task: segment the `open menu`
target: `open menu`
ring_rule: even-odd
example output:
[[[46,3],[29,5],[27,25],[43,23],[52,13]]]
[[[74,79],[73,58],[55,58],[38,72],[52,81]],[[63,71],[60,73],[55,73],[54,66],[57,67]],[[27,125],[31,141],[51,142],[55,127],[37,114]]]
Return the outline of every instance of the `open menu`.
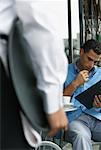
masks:
[[[86,90],[81,93],[75,97],[77,100],[89,109],[93,107],[93,102],[95,95],[101,95],[101,80],[99,81]]]

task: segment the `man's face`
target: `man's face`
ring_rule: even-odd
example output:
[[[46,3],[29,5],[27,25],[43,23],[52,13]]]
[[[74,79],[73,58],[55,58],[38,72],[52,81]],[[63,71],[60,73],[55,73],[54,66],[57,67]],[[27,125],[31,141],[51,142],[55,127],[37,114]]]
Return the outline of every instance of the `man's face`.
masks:
[[[96,62],[99,61],[101,55],[99,55],[96,53],[91,49],[90,48],[89,52],[84,53],[84,51],[82,48],[80,51],[80,60],[81,70],[84,70],[85,69],[89,71],[91,70]]]

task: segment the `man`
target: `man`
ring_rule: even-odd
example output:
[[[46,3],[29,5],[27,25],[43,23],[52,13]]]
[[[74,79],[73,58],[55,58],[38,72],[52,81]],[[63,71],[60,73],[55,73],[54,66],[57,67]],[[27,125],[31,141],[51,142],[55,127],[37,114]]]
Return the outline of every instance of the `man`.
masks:
[[[21,22],[23,31],[23,36],[27,43],[30,47],[29,52],[29,59],[31,60],[34,73],[35,73],[37,80],[37,88],[44,92],[44,100],[43,102],[44,106],[44,110],[46,114],[50,126],[50,130],[48,134],[49,136],[53,136],[57,131],[63,128],[63,129],[67,129],[67,119],[64,112],[63,107],[62,101],[63,85],[67,73],[66,68],[67,60],[64,52],[64,48],[62,39],[60,38],[55,30],[54,25],[55,27],[54,21],[52,21],[52,14],[54,17],[54,13],[47,14],[45,10],[41,7],[39,11],[38,1],[32,0],[24,0],[26,1],[20,0],[0,0],[0,58],[5,68],[5,69],[7,73],[8,68],[7,67],[7,36],[9,35],[14,19],[18,16]],[[8,147],[9,149],[13,147],[14,143],[12,141],[11,147]],[[42,1],[41,6],[43,6],[45,2],[46,1]],[[7,139],[7,143],[9,141],[10,137]],[[20,147],[19,143],[18,142],[17,146],[19,145],[19,148]],[[12,121],[12,127],[13,125],[13,119]],[[58,61],[58,60],[62,60],[63,61]],[[55,73],[58,72],[57,74]],[[4,146],[6,145],[5,143]]]
[[[90,109],[88,114],[87,108],[78,101],[75,98],[75,96],[82,92],[97,82],[101,80],[101,68],[94,65],[97,61],[99,61],[101,54],[101,43],[98,42],[92,39],[85,42],[85,43],[80,50],[80,57],[75,63],[69,64],[68,69],[68,74],[65,82],[64,95],[67,96],[71,96],[71,102],[74,103],[75,106],[77,106],[77,110],[70,112],[67,113],[70,122],[69,124],[69,128],[66,135],[66,139],[70,142],[72,143],[73,149],[74,150],[79,150],[77,149],[84,150],[92,150],[92,146],[91,139],[95,141],[100,141],[101,143],[101,120],[100,120],[96,118],[98,116],[93,116],[93,112],[95,112],[99,113],[100,116],[101,114],[101,95],[95,95],[94,101],[93,104],[93,108]]]

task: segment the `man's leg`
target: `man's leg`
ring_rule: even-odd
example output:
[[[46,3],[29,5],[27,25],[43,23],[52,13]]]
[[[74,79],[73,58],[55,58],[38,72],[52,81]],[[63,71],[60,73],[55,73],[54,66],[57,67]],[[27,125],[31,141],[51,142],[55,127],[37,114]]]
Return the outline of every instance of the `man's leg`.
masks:
[[[92,128],[92,138],[94,141],[101,142],[101,121],[94,118],[95,122],[94,120],[94,124]]]
[[[66,136],[67,136],[66,139],[67,140],[71,143],[72,143],[73,147],[73,150],[92,150],[91,135],[90,129],[89,128],[85,122],[78,120],[74,121],[69,124],[69,129]],[[82,116],[82,114],[80,117],[81,120]],[[85,121],[87,119],[86,117]]]

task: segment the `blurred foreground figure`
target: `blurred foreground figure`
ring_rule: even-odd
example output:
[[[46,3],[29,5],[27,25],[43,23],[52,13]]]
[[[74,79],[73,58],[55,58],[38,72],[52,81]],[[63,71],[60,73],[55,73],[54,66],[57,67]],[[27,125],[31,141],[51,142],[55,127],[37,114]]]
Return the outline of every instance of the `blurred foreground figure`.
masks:
[[[28,141],[33,139],[33,135],[31,133],[31,127],[28,121],[24,117],[22,112],[22,118],[20,123],[19,110],[17,107],[20,105],[17,102],[16,97],[11,93],[15,92],[11,90],[9,86],[11,86],[9,82],[9,73],[7,65],[7,42],[8,36],[11,30],[12,25],[15,18],[18,17],[21,22],[21,25],[23,37],[30,48],[27,53],[30,60],[32,64],[32,68],[35,75],[37,79],[37,88],[41,90],[44,94],[43,99],[44,111],[45,111],[50,128],[48,135],[53,136],[58,130],[62,129],[66,129],[68,123],[63,109],[62,98],[63,88],[63,84],[65,80],[67,72],[67,59],[64,52],[64,47],[62,39],[58,34],[55,29],[54,18],[54,14],[55,13],[51,12],[47,15],[47,9],[42,9],[46,1],[42,1],[39,10],[39,1],[31,0],[5,0],[0,0],[0,56],[2,72],[2,88],[5,88],[5,92],[3,92],[2,96],[1,101],[4,102],[3,98],[6,99],[5,105],[6,107],[3,111],[2,115],[6,118],[7,114],[8,114],[7,120],[5,119],[6,123],[2,131],[3,136],[1,139],[1,144],[3,149],[29,148],[23,136],[21,123],[22,121],[23,127],[27,124],[28,134],[26,129],[24,130],[26,137]],[[29,136],[29,132],[30,134],[32,136]],[[8,92],[8,95],[5,93]]]

